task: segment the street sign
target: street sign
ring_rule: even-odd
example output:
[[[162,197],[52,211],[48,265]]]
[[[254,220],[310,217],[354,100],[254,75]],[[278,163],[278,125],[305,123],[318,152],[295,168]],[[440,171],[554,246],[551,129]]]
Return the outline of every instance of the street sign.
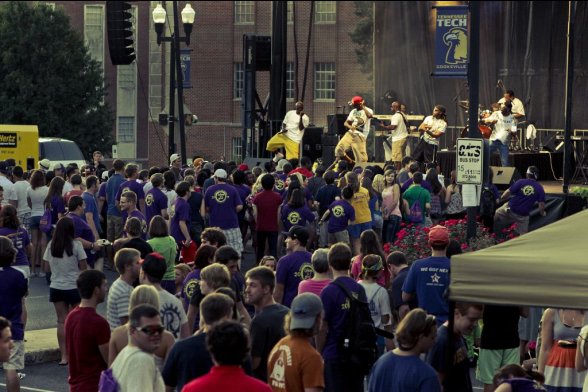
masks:
[[[457,183],[462,184],[483,185],[483,159],[484,143],[483,139],[458,138],[457,141],[456,164],[457,172]]]

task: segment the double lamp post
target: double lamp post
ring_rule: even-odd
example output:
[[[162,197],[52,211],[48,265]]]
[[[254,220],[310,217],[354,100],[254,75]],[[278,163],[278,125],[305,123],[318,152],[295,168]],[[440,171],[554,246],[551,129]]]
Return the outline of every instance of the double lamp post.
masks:
[[[195,17],[195,12],[190,4],[187,3],[181,14],[185,37],[180,36],[179,29],[178,6],[177,1],[171,1],[173,11],[174,25],[173,31],[170,36],[164,36],[163,31],[167,15],[166,11],[161,4],[158,4],[151,14],[154,22],[158,46],[162,41],[171,43],[170,57],[169,102],[169,111],[167,119],[168,123],[168,152],[170,157],[175,151],[175,123],[179,118],[181,159],[184,163],[186,158],[186,153],[183,93],[183,76],[180,58],[180,42],[184,41],[188,47],[190,44],[190,39]],[[175,97],[177,89],[178,111],[178,117],[174,117],[175,111]]]

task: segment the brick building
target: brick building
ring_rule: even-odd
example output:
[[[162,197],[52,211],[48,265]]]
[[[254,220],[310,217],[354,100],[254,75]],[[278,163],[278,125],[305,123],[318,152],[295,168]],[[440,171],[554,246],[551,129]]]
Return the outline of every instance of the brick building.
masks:
[[[271,35],[271,1],[199,1],[190,3],[197,13],[191,38],[190,78],[192,88],[184,90],[184,103],[191,112],[199,117],[199,123],[186,128],[187,156],[202,155],[211,160],[224,156],[228,159],[240,160],[241,150],[241,92],[243,84],[242,51],[243,34]],[[169,43],[157,44],[151,14],[158,2],[132,2],[134,20],[136,61],[128,66],[112,66],[108,51],[105,1],[57,1],[44,3],[62,9],[70,16],[72,27],[82,33],[92,56],[103,64],[108,94],[106,100],[116,112],[115,130],[118,156],[123,159],[134,160],[145,165],[161,165],[167,162],[167,131],[158,124],[158,115],[168,106],[169,78]],[[314,15],[310,15],[311,1],[288,1],[288,47],[287,110],[292,109],[295,96],[295,49],[297,48],[299,69],[297,77],[300,95],[302,91],[310,20],[312,22],[307,79],[304,98],[305,111],[319,128],[327,125],[326,115],[337,112],[337,106],[345,106],[353,95],[372,91],[372,82],[360,70],[355,51],[356,47],[349,35],[359,19],[355,14],[355,1],[315,1]],[[269,72],[257,72],[257,89],[262,102],[268,93]],[[164,31],[167,36],[173,29],[171,1],[164,2],[168,16]],[[366,95],[366,101],[373,107],[372,98]],[[181,12],[186,2],[179,2],[178,7]],[[296,29],[297,45],[293,39]]]

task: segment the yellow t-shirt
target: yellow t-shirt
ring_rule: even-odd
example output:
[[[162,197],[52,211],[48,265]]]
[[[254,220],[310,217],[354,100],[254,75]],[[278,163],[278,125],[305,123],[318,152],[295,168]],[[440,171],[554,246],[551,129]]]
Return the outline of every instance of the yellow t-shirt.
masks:
[[[354,224],[359,224],[364,223],[371,222],[371,212],[369,206],[369,201],[370,197],[369,192],[366,188],[360,187],[359,191],[354,194],[352,199],[351,204],[355,211],[356,220],[351,223]]]

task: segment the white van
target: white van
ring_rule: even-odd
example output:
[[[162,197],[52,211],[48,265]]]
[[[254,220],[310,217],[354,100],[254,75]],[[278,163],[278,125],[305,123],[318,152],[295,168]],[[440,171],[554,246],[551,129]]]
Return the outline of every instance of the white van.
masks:
[[[51,171],[57,163],[61,163],[66,167],[71,163],[76,163],[79,169],[80,168],[87,163],[80,149],[76,143],[70,140],[60,138],[46,137],[41,137],[39,140],[39,161],[47,159],[51,162],[50,169]]]

